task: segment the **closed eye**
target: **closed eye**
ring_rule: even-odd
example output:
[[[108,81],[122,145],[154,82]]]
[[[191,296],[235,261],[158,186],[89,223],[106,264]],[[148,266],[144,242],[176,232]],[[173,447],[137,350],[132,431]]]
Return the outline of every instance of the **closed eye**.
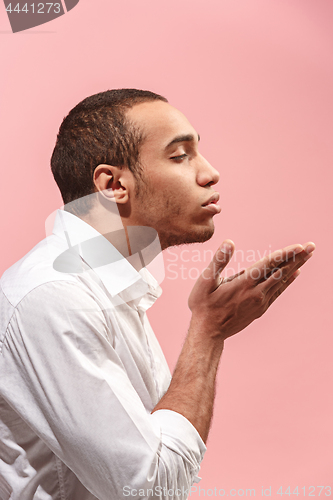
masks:
[[[189,156],[186,154],[182,154],[182,155],[171,157],[170,159],[177,161],[181,161],[187,157]]]

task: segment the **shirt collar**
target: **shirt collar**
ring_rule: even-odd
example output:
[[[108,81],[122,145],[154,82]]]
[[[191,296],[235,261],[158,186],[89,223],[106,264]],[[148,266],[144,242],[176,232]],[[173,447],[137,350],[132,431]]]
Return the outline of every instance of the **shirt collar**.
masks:
[[[72,272],[80,272],[77,258],[78,254],[99,277],[112,297],[121,293],[121,297],[127,302],[134,300],[137,306],[140,304],[141,308],[146,309],[161,295],[162,291],[156,280],[147,269],[143,268],[138,272],[122,254],[100,233],[91,226],[78,217],[64,210],[58,210],[56,216],[53,228],[53,234],[67,243],[65,252],[61,253],[56,259],[58,268],[61,272],[71,272],[71,265],[74,264]],[[148,293],[149,300],[137,301]],[[138,254],[132,257],[139,258]]]

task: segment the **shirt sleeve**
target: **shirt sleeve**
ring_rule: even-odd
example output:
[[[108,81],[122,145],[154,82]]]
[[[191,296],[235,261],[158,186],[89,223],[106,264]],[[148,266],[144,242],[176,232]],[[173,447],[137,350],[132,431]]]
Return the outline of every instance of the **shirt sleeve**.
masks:
[[[113,335],[105,311],[82,285],[70,282],[55,282],[42,285],[29,293],[17,307],[8,326],[2,352],[2,373],[1,390],[4,398],[57,456],[71,469],[86,488],[100,500],[119,499],[128,496],[133,498],[186,499],[197,474],[206,448],[197,431],[185,417],[173,411],[160,410],[150,415],[137,394],[113,345]]]

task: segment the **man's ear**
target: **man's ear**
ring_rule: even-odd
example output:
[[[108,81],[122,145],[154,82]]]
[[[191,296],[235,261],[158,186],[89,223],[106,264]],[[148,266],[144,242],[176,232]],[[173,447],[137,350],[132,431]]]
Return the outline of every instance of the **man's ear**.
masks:
[[[119,204],[125,204],[128,202],[131,195],[134,190],[134,178],[132,173],[128,168],[124,167],[122,168],[105,164],[101,164],[96,167],[93,176],[93,181],[97,190],[109,201],[113,201]]]

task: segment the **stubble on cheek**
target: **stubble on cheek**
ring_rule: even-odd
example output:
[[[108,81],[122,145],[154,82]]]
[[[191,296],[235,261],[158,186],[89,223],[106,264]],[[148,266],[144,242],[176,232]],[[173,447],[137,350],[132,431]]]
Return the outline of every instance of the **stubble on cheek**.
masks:
[[[189,210],[187,205],[174,196],[167,194],[162,187],[158,191],[153,189],[147,178],[137,180],[136,195],[139,206],[147,225],[154,228],[158,233],[162,250],[172,246],[179,246],[184,244],[199,243],[204,242],[210,239],[214,232],[214,223],[208,225],[201,223],[192,219],[192,215]]]

